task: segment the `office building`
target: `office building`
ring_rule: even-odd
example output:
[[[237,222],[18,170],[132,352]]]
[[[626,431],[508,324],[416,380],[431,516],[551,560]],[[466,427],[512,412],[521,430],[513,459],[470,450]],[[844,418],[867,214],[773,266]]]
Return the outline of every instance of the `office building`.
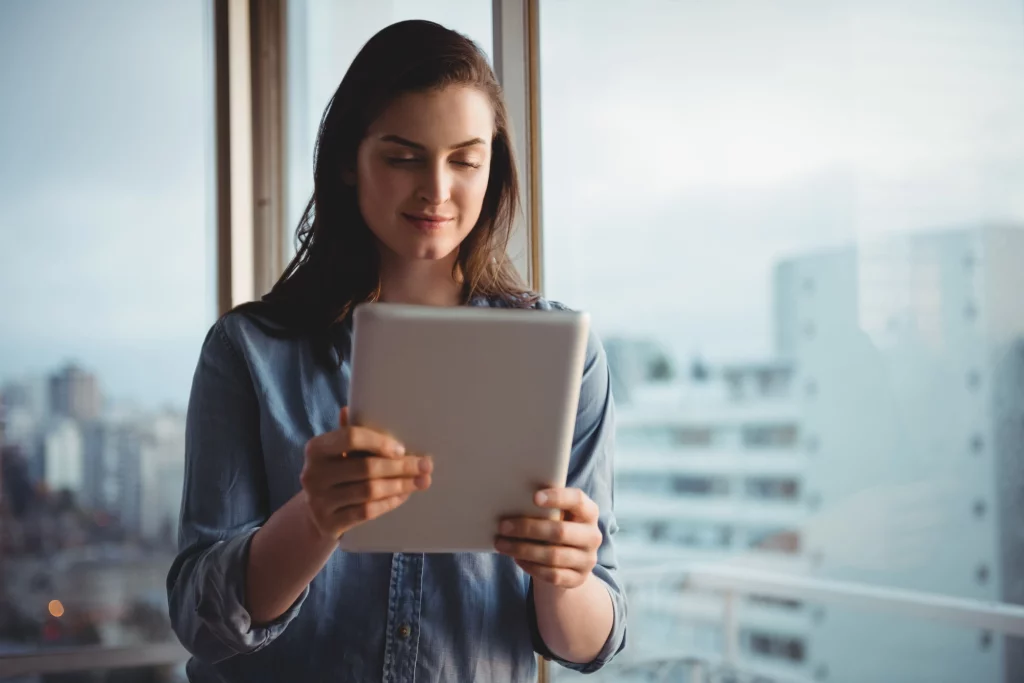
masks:
[[[54,492],[67,490],[77,495],[81,492],[83,485],[83,442],[80,428],[74,420],[60,419],[51,424],[46,431],[43,442],[44,481],[48,490]]]
[[[774,286],[775,360],[710,369],[703,378],[634,385],[620,407],[616,507],[621,526],[620,555],[624,569],[725,561],[825,578],[993,601],[1024,602],[1024,417],[1024,229],[988,227],[916,234],[794,257],[777,264]],[[738,608],[741,671],[771,680],[943,682],[1024,680],[1024,656],[1021,642],[917,619],[754,597]],[[660,661],[683,656],[721,657],[721,599],[655,587],[634,594],[637,657]]]
[[[54,416],[72,418],[78,420],[92,420],[98,418],[101,412],[102,404],[98,379],[92,374],[73,364],[66,366],[50,377],[50,410]]]
[[[794,258],[780,264],[776,272],[777,337],[780,356],[793,363],[806,461],[804,480],[815,514],[804,534],[814,576],[931,592],[943,595],[1024,604],[1024,496],[1024,430],[1024,296],[1024,228],[985,227],[917,234]],[[970,630],[837,609],[822,615],[809,646],[818,671],[830,680],[936,682],[1024,680],[1021,643]]]

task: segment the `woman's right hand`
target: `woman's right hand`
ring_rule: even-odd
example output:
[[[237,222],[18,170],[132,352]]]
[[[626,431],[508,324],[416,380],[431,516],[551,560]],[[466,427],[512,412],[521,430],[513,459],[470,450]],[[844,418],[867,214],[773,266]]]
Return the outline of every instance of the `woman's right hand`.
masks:
[[[348,425],[348,407],[342,409],[337,430],[316,436],[306,443],[305,460],[300,479],[309,512],[316,527],[325,537],[338,539],[351,528],[387,513],[403,504],[413,492],[428,489],[431,483],[432,462],[428,457],[406,455],[404,447],[391,437],[371,429]]]

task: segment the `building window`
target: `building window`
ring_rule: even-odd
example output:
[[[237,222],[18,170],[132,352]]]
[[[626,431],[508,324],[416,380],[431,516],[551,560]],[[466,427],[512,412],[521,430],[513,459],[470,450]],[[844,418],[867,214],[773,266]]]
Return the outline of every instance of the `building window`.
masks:
[[[750,449],[763,448],[788,448],[796,445],[798,434],[796,425],[786,424],[784,425],[764,425],[744,426],[741,431],[743,445]]]
[[[719,550],[728,548],[731,544],[733,532],[731,527],[726,525],[714,525],[680,522],[660,522],[652,525],[651,539],[660,543],[694,549]]]
[[[765,606],[787,611],[797,611],[803,609],[804,603],[800,601],[772,596],[762,595],[752,595],[748,597],[748,602],[753,605]]]
[[[798,498],[800,488],[799,481],[794,478],[757,477],[745,479],[745,490],[748,497],[760,500],[771,500],[792,501]]]
[[[675,476],[671,478],[674,492],[681,495],[696,496],[720,496],[727,495],[729,491],[728,481],[724,478]]]
[[[744,635],[744,639],[747,651],[752,655],[761,658],[778,660],[798,664],[804,662],[806,658],[806,645],[804,639],[796,636],[757,630],[747,630]]]
[[[712,430],[709,428],[694,428],[677,428],[672,431],[672,440],[675,445],[686,447],[695,447],[710,446],[712,442]]]
[[[767,529],[748,532],[747,543],[748,547],[755,550],[772,553],[787,554],[787,555],[799,553],[801,549],[801,535],[797,531],[785,529]]]

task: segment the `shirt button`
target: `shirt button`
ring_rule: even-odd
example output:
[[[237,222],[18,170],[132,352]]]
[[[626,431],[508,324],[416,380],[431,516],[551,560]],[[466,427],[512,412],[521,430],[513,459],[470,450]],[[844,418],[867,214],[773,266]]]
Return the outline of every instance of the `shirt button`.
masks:
[[[400,639],[407,639],[411,634],[411,629],[409,625],[403,624],[398,629],[397,634]]]

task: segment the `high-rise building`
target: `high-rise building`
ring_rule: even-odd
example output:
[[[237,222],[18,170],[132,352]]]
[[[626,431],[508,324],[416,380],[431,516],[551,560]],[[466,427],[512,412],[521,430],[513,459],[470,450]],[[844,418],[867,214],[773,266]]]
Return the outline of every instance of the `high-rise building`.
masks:
[[[24,377],[17,380],[6,381],[0,389],[0,400],[5,406],[8,411],[18,411],[26,414],[38,421],[44,420],[49,414],[49,384],[46,377]]]
[[[6,445],[16,448],[28,464],[30,476],[35,480],[40,480],[44,477],[43,437],[49,416],[48,383],[44,377],[7,381],[0,390],[0,401],[3,405],[5,438]]]
[[[806,458],[801,450],[798,406],[789,392],[793,371],[787,362],[766,361],[717,368],[670,383],[633,386],[629,399],[617,407],[616,512],[620,527],[617,546],[621,566],[626,576],[644,568],[724,561],[768,569],[802,573],[808,567],[802,531],[806,516],[803,481]],[[631,658],[661,660],[702,655],[714,660],[723,653],[721,597],[678,592],[674,585],[657,583],[631,590]],[[769,680],[784,673],[787,680],[807,669],[807,641],[812,624],[807,606],[753,597],[737,606],[742,670]]]
[[[119,443],[123,429],[117,421],[106,419],[87,421],[82,424],[84,471],[81,504],[90,509],[116,513],[120,494],[118,475],[119,461]]]
[[[77,495],[81,492],[83,483],[83,444],[81,432],[77,423],[69,419],[60,419],[51,424],[47,430],[43,442],[44,481],[49,491],[69,490]]]
[[[98,379],[92,374],[73,364],[69,364],[50,377],[50,408],[53,415],[59,417],[67,417],[79,420],[92,420],[98,418],[101,412],[102,405]]]
[[[177,534],[184,474],[185,430],[184,416],[178,413],[165,412],[153,418],[147,425],[140,460],[140,494],[145,502],[141,507],[139,530],[142,537],[149,540],[173,541]]]
[[[776,360],[709,370],[703,378],[631,387],[619,410],[616,512],[621,524],[620,557],[623,569],[723,560],[826,578],[1013,603],[1024,601],[1024,369],[1024,229],[991,227],[912,235],[795,257],[779,263],[775,275]],[[879,681],[946,683],[1024,681],[1024,644],[931,621],[754,597],[738,607],[741,670],[768,680]],[[660,661],[682,656],[722,654],[722,601],[654,586],[634,594],[632,656]]]
[[[805,485],[818,510],[805,531],[807,550],[815,576],[1004,602],[1024,602],[1024,451],[1024,229],[1009,227],[923,233],[790,259],[777,267],[775,296],[779,353],[797,369],[796,385],[806,462]],[[1024,681],[1021,641],[1003,641],[988,634],[915,620],[903,623],[875,615],[830,609],[812,633],[811,658],[834,675],[828,680],[971,681]]]
[[[114,427],[117,469],[116,476],[117,501],[115,510],[125,529],[141,538],[152,541],[167,541],[176,538],[184,473],[184,451],[185,419],[183,414],[167,411],[154,415],[137,417]]]

